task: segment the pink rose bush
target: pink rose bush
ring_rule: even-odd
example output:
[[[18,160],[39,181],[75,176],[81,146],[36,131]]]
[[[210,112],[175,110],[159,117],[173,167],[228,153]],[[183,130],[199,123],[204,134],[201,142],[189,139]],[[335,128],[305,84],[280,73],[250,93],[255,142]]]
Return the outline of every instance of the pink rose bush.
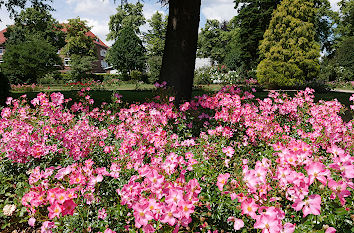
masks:
[[[158,98],[155,102],[131,105],[122,109],[119,95],[115,93],[113,104],[95,108],[87,89],[80,91],[81,102],[72,103],[60,93],[40,94],[28,103],[26,98],[9,99],[6,107],[1,110],[0,127],[0,170],[4,181],[0,181],[4,191],[17,194],[5,200],[16,204],[18,210],[11,216],[0,215],[0,223],[18,221],[16,216],[24,216],[26,225],[47,232],[61,232],[65,230],[80,232],[231,232],[239,231],[248,232],[349,232],[353,223],[353,198],[354,158],[353,121],[344,122],[339,114],[343,107],[338,101],[314,102],[313,90],[299,91],[293,98],[279,92],[270,92],[268,97],[262,100],[254,98],[252,93],[230,86],[211,96],[203,95],[183,104],[178,109],[173,103],[173,98]],[[6,175],[12,178],[13,184],[5,180]]]

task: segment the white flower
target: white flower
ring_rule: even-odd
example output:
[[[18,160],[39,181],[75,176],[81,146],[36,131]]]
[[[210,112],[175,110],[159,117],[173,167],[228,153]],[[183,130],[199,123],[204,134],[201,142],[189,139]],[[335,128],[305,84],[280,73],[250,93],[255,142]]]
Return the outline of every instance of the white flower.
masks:
[[[8,205],[10,204],[6,205],[5,205],[3,209],[3,214],[6,216],[11,216],[16,209],[16,205],[12,204]]]

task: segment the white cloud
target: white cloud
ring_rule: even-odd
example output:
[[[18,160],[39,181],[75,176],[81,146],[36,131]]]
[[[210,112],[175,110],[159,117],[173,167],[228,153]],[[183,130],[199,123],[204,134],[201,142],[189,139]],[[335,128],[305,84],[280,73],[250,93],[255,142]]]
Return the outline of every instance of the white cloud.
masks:
[[[340,0],[329,0],[329,1],[331,5],[332,10],[339,11],[339,6],[337,5]]]
[[[114,13],[117,6],[108,0],[66,0],[67,4],[68,4],[74,7],[74,12],[78,14],[93,15],[99,16],[110,15]]]
[[[14,20],[10,18],[9,14],[6,9],[2,8],[0,10],[1,19],[0,24],[0,30],[6,29],[7,25],[12,25],[14,22]]]
[[[202,0],[201,10],[201,14],[207,19],[216,19],[220,21],[225,20],[230,20],[233,16],[237,15],[237,10],[233,8],[235,5],[234,0],[204,0],[203,2]],[[329,0],[330,4],[331,4],[332,10],[338,11],[340,7],[336,4],[341,0]]]
[[[235,8],[234,10],[235,3],[231,0],[204,0],[206,1],[202,1],[201,9],[201,13],[203,14],[206,19],[216,19],[220,21],[227,20],[229,20],[237,14],[237,12]]]
[[[157,10],[160,13],[165,14],[167,8],[163,7],[162,7],[160,3],[152,3],[148,4],[145,4],[143,8],[143,14],[146,20],[150,19],[153,16],[151,15],[155,14]]]
[[[109,46],[111,46],[113,42],[111,41],[107,41],[106,38],[107,34],[109,33],[108,20],[96,20],[88,18],[83,18],[83,20],[86,20],[88,26],[92,27],[91,31],[106,44]]]

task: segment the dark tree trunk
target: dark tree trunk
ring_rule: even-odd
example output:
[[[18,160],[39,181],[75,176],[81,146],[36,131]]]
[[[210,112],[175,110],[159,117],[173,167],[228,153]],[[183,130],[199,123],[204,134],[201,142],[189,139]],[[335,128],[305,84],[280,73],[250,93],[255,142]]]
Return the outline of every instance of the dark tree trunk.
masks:
[[[169,13],[166,39],[160,76],[160,81],[166,81],[168,86],[172,86],[176,93],[176,102],[179,103],[182,99],[186,100],[190,100],[191,96],[193,83],[195,64],[197,46],[199,22],[200,20],[200,10],[201,0],[169,0]]]

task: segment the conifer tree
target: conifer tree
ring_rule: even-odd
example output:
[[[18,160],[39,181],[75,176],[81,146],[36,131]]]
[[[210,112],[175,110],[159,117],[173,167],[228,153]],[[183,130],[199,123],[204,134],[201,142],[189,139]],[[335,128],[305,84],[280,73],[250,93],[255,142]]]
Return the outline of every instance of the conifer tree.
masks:
[[[296,87],[305,85],[305,81],[309,81],[313,80],[318,76],[319,68],[320,45],[316,41],[316,31],[314,26],[315,14],[315,9],[312,1],[304,0],[283,0],[274,12],[268,28],[264,35],[264,40],[262,40],[259,48],[263,59],[257,67],[257,76],[260,83],[268,87]]]

